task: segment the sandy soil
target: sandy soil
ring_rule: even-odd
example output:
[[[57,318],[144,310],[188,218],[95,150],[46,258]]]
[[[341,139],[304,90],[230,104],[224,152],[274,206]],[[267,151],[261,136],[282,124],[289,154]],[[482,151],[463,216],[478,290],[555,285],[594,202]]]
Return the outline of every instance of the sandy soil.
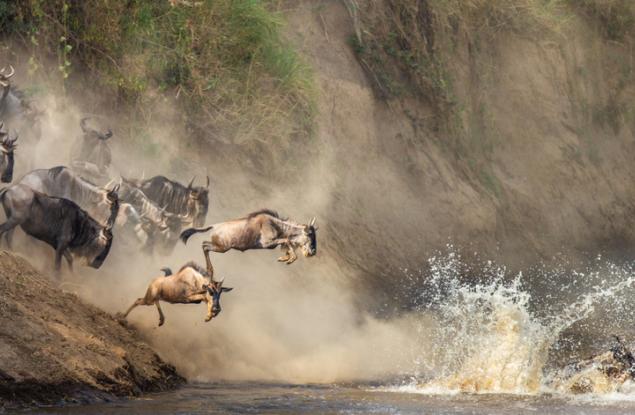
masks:
[[[123,396],[137,395],[143,392],[166,390],[182,383],[184,379],[177,374],[173,366],[166,363],[142,340],[136,331],[119,323],[110,315],[55,287],[54,283],[40,274],[25,259],[6,252],[0,252],[0,364],[0,411],[13,406],[84,402]]]

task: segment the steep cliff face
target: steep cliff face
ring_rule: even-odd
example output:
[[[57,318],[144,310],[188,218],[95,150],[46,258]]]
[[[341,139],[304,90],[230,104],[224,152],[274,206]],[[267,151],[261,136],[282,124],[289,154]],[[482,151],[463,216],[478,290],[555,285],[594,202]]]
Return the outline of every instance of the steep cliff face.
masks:
[[[450,243],[486,258],[497,258],[513,266],[528,265],[563,253],[573,258],[599,252],[629,256],[632,251],[635,188],[631,185],[635,173],[632,100],[634,91],[631,40],[623,32],[619,38],[608,36],[601,21],[568,3],[553,12],[552,21],[538,22],[534,17],[512,22],[502,16],[485,31],[477,10],[459,10],[453,15],[433,1],[335,2],[289,2],[289,34],[314,68],[319,92],[317,121],[322,183],[331,197],[323,213],[328,224],[323,240],[341,259],[370,276],[368,280],[383,284],[401,268],[420,268],[428,255]]]

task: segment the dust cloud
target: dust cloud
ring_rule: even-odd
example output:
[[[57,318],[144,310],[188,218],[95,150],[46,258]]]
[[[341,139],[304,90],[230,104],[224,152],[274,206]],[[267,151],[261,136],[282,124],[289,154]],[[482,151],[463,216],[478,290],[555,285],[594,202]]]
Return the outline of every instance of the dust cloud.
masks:
[[[186,133],[180,116],[168,100],[147,111],[155,115],[145,126],[142,145],[128,146],[131,134],[111,111],[100,111],[95,103],[81,104],[87,97],[61,98],[50,92],[37,96],[38,105],[46,109],[42,119],[42,137],[38,143],[23,139],[16,157],[15,181],[32,169],[68,165],[74,145],[81,136],[79,121],[83,116],[93,116],[92,124],[103,129],[112,128],[114,135],[110,140],[113,156],[112,178],[163,175],[186,183],[196,174],[198,184],[204,183],[206,173],[211,176],[210,205],[207,224],[238,217],[263,207],[272,208],[298,222],[306,222],[315,215],[318,221],[318,256],[311,258],[300,258],[290,266],[275,261],[282,251],[232,252],[212,255],[217,275],[225,278],[225,285],[236,289],[221,296],[222,314],[208,323],[204,323],[205,305],[163,305],[167,324],[157,329],[158,317],[156,307],[137,307],[129,317],[129,323],[140,329],[162,357],[172,363],[190,380],[208,381],[221,379],[294,382],[299,383],[374,379],[411,371],[413,362],[429,345],[421,331],[422,317],[402,317],[388,321],[371,316],[356,307],[356,300],[363,293],[371,301],[386,297],[366,292],[349,269],[343,269],[339,260],[347,253],[334,252],[331,244],[321,242],[328,240],[330,228],[324,219],[331,201],[330,157],[317,158],[309,169],[300,170],[290,183],[263,183],[267,190],[262,192],[263,179],[236,170],[234,161],[207,163],[204,155],[194,160],[179,138]],[[193,237],[186,246],[180,243],[169,257],[145,256],[134,243],[117,237],[115,228],[115,240],[109,257],[99,271],[77,265],[74,275],[64,270],[61,286],[111,313],[123,312],[135,299],[144,295],[148,283],[167,265],[175,271],[190,259],[204,264],[200,243],[205,236]],[[17,230],[13,248],[47,273],[51,271],[53,259],[52,249]],[[18,74],[15,85],[28,85]]]

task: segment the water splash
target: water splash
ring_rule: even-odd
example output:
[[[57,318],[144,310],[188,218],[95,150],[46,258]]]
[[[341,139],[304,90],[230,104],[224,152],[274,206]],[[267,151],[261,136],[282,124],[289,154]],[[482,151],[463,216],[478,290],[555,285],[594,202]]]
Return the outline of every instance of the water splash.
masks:
[[[524,286],[528,279],[519,274],[510,279],[505,268],[488,262],[478,272],[478,283],[473,274],[464,279],[465,267],[457,253],[431,258],[429,262],[432,275],[422,301],[421,311],[432,311],[438,322],[436,329],[427,334],[436,338],[436,348],[427,364],[428,370],[425,375],[417,374],[407,383],[398,387],[399,391],[436,394],[467,393],[537,394],[548,391],[554,393],[554,379],[558,378],[558,369],[546,367],[551,351],[561,346],[559,342],[566,331],[596,316],[598,308],[615,316],[612,327],[609,323],[603,332],[594,334],[609,341],[608,332],[620,327],[617,321],[626,311],[635,281],[635,275],[630,268],[601,263],[601,257],[585,272],[548,271],[543,269],[537,273],[544,286],[540,292]],[[615,393],[619,386],[613,385],[604,389],[601,393]],[[559,392],[569,393],[561,383]]]

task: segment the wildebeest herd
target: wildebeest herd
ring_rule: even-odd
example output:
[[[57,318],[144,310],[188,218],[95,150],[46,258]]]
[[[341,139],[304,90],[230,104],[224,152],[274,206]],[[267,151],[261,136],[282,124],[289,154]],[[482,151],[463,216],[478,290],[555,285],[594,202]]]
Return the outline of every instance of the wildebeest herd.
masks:
[[[221,253],[231,250],[272,249],[280,246],[286,253],[277,260],[289,264],[297,259],[296,250],[300,249],[306,257],[315,255],[317,247],[315,217],[307,224],[300,224],[281,217],[273,210],[263,209],[249,214],[245,217],[205,226],[209,205],[210,180],[207,175],[205,186],[194,186],[194,178],[186,185],[159,175],[148,179],[110,178],[112,154],[107,141],[114,135],[110,129],[104,132],[90,126],[90,117],[80,119],[81,140],[68,165],[32,170],[13,182],[14,164],[23,162],[29,169],[32,161],[16,159],[17,133],[9,134],[10,130],[25,129],[33,144],[39,141],[41,111],[36,110],[10,82],[15,70],[0,69],[0,115],[6,122],[0,125],[0,181],[11,184],[0,190],[0,201],[7,220],[0,225],[0,239],[11,249],[14,230],[19,226],[27,235],[51,246],[55,253],[54,267],[56,275],[60,274],[64,258],[72,273],[74,259],[79,259],[87,266],[97,269],[106,261],[114,240],[127,245],[131,244],[146,254],[170,255],[180,238],[185,243],[195,233],[210,232],[210,239],[202,243],[206,267],[202,267],[191,260],[175,274],[168,268],[161,269],[165,275],[154,279],[150,284],[144,297],[137,299],[123,317],[138,305],[156,305],[159,315],[159,325],[164,324],[164,316],[159,303],[207,303],[207,322],[220,313],[220,295],[232,289],[223,286],[223,280],[215,278],[210,256],[211,251]]]

